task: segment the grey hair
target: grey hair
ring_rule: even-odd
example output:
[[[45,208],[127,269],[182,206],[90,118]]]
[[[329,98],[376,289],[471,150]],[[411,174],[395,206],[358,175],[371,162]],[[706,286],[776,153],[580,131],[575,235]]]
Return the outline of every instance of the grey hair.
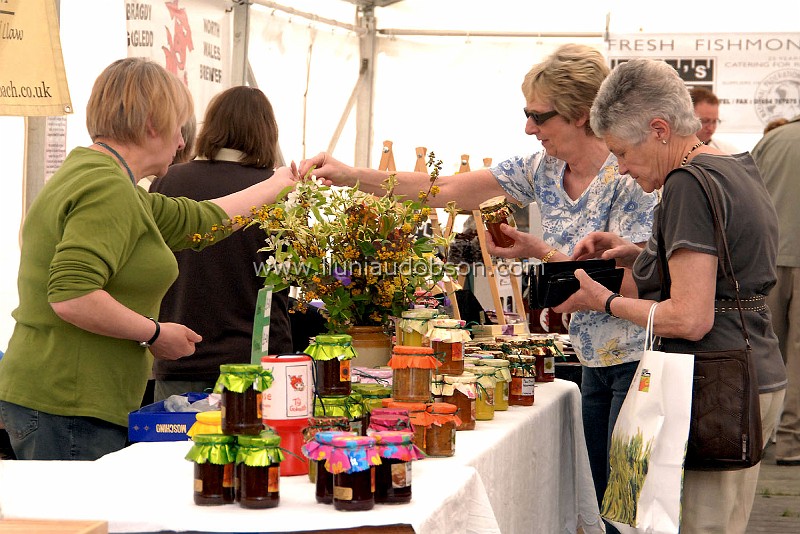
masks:
[[[590,125],[597,136],[602,137],[609,134],[636,145],[643,142],[651,130],[650,123],[654,118],[661,118],[669,124],[674,134],[684,136],[692,135],[700,129],[701,123],[695,116],[689,92],[685,84],[673,67],[661,60],[639,58],[627,61],[617,66],[603,82],[590,110]]]

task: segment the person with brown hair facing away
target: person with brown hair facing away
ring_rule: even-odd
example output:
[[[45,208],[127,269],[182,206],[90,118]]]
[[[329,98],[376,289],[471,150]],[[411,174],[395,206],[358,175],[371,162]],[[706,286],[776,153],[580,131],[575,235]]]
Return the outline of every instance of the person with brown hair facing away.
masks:
[[[19,305],[13,313],[16,323],[6,353],[0,361],[0,414],[18,460],[93,460],[126,446],[128,413],[139,408],[154,359],[175,360],[192,354],[203,337],[184,324],[157,319],[162,298],[179,273],[173,250],[208,247],[209,241],[194,242],[189,236],[204,233],[238,215],[250,213],[250,207],[273,202],[279,193],[295,183],[296,174],[291,168],[279,168],[274,177],[243,190],[201,202],[151,193],[135,184],[143,177],[166,173],[177,151],[185,145],[180,129],[193,113],[192,97],[185,85],[165,68],[146,58],[127,58],[113,62],[96,78],[87,106],[86,123],[93,145],[73,149],[33,202],[23,224],[18,283]]]
[[[707,145],[714,147],[726,154],[732,154],[741,152],[728,143],[713,138],[714,133],[721,122],[719,118],[719,110],[720,102],[717,96],[711,90],[698,86],[690,89],[690,95],[693,105],[695,115],[700,121],[700,128],[696,133],[698,139]]]
[[[153,369],[155,378],[154,401],[160,401],[172,395],[211,389],[216,382],[221,364],[249,363],[251,359],[252,336],[257,296],[263,282],[257,267],[270,256],[258,251],[266,245],[263,230],[254,226],[238,232],[218,245],[199,252],[188,250],[175,252],[179,270],[178,277],[162,300],[160,314],[161,319],[184,323],[204,337],[193,355],[175,361],[155,360]],[[278,125],[270,102],[262,91],[255,87],[235,86],[215,95],[208,106],[196,142],[197,157],[192,161],[171,166],[165,175],[154,180],[149,190],[173,197],[186,197],[196,200],[205,200],[222,196],[271,180],[278,157]],[[287,290],[272,294],[269,333],[269,354],[293,353]]]

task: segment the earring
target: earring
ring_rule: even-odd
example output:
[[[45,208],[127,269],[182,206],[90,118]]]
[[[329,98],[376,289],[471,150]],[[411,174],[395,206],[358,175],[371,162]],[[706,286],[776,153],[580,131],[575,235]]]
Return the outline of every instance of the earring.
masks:
[[[667,144],[667,140],[665,138],[664,140],[663,138],[662,143],[666,145]]]

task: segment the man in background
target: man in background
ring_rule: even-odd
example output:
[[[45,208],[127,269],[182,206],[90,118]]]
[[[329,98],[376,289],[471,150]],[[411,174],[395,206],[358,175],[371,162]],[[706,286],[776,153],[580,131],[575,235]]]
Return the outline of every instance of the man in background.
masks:
[[[785,124],[766,133],[753,149],[752,154],[758,166],[777,212],[779,223],[779,245],[777,261],[777,283],[768,296],[767,302],[772,314],[772,324],[779,341],[782,354],[786,367],[788,382],[783,410],[777,429],[775,458],[778,465],[800,465],[800,232],[800,211],[797,207],[797,200],[800,196],[800,153],[797,149],[800,144],[800,115]]]
[[[701,127],[696,134],[699,140],[708,145],[718,149],[725,153],[730,154],[742,152],[728,143],[712,138],[720,122],[719,115],[719,107],[720,103],[718,97],[711,91],[703,87],[695,87],[690,90],[691,99],[692,99],[695,114],[701,122]]]

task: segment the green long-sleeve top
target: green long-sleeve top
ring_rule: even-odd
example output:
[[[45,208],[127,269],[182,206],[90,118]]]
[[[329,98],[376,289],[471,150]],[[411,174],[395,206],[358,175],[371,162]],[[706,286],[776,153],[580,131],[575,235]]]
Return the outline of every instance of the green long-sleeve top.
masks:
[[[55,314],[49,304],[75,298],[103,289],[123,305],[145,316],[156,318],[162,298],[177,276],[178,268],[172,251],[190,247],[200,249],[204,245],[192,245],[189,235],[205,232],[226,218],[225,211],[211,202],[197,202],[184,198],[171,198],[136,187],[110,156],[85,148],[76,148],[70,153],[62,166],[45,185],[31,206],[24,223],[18,281],[19,306],[12,314],[16,322],[5,356],[0,361],[0,400],[56,415],[93,417],[126,427],[128,412],[139,408],[152,366],[152,355],[135,341],[93,334],[64,321]]]

